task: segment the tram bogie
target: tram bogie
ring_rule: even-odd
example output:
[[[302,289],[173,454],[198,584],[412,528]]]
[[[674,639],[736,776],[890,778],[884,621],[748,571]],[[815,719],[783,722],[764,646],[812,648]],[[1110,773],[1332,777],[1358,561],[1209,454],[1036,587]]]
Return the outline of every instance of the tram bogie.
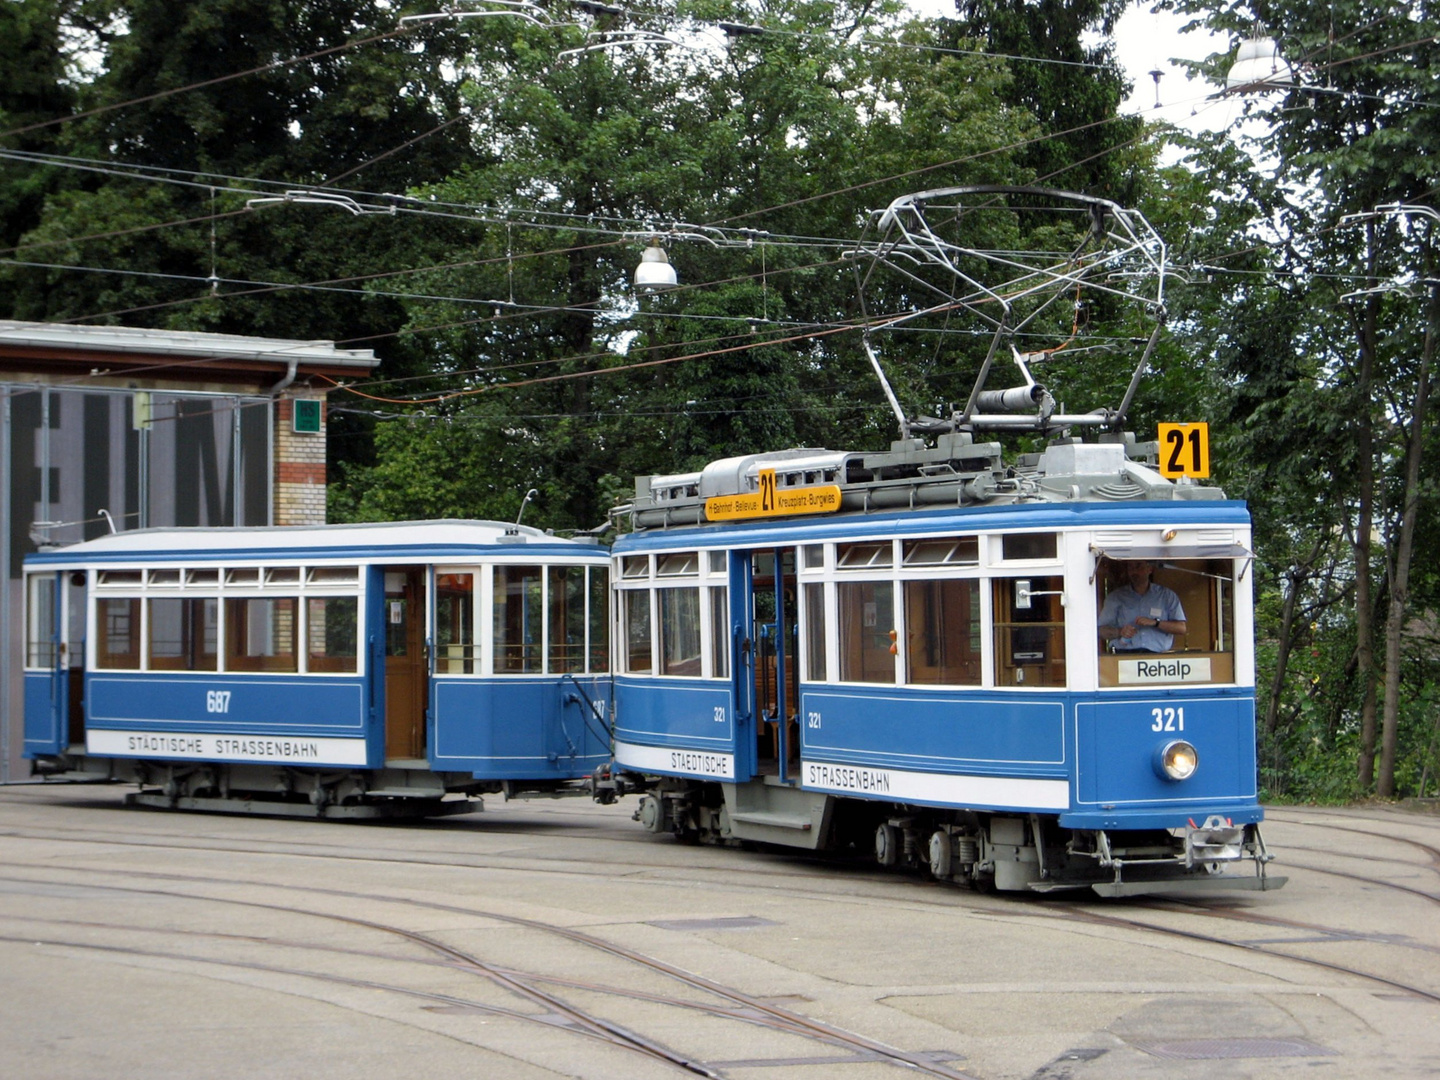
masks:
[[[476,811],[484,794],[551,797],[594,793],[593,774],[609,762],[608,557],[594,544],[559,539],[534,529],[484,522],[443,521],[299,528],[136,530],[38,554],[27,559],[26,752],[37,774],[58,779],[117,781],[137,785],[131,803],[158,807],[345,818],[413,817]]]

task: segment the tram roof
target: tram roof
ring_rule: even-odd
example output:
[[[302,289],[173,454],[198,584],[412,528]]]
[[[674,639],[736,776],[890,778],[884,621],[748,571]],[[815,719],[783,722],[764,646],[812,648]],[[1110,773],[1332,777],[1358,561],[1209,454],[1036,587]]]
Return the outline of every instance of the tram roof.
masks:
[[[1018,530],[1127,529],[1172,526],[1195,528],[1249,525],[1251,520],[1244,500],[1212,500],[1168,502],[1092,502],[1056,503],[1039,501],[1007,504],[860,513],[848,512],[822,516],[790,517],[657,528],[623,535],[614,541],[615,551],[640,551],[684,547],[738,547],[958,533]],[[1123,559],[1118,545],[1109,553]],[[1239,553],[1226,551],[1225,558]]]
[[[159,560],[207,561],[318,558],[378,559],[423,556],[429,561],[451,557],[513,553],[582,555],[602,551],[592,543],[556,537],[534,527],[482,520],[443,519],[439,520],[299,526],[151,528],[124,531],[27,556],[26,563],[57,564]]]

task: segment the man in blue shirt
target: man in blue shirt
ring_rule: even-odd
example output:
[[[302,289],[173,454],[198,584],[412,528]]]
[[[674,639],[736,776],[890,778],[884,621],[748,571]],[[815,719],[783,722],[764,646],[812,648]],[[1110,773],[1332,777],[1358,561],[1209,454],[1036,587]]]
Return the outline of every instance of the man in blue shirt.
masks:
[[[1110,592],[1103,605],[1098,620],[1098,634],[1115,651],[1131,651],[1166,652],[1173,647],[1174,635],[1186,633],[1187,628],[1186,617],[1177,594],[1168,588],[1151,582],[1154,566],[1151,561],[1125,561],[1128,584]]]

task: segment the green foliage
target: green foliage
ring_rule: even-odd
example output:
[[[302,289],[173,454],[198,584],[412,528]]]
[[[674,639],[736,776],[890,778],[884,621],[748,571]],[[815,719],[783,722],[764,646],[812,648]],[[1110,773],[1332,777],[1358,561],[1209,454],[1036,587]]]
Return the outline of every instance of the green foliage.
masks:
[[[511,210],[512,225],[477,226],[465,243],[475,265],[425,277],[429,294],[477,297],[476,303],[411,302],[412,329],[464,323],[458,334],[429,335],[438,355],[436,389],[467,388],[385,439],[385,454],[399,452],[392,438],[441,443],[445,431],[503,429],[503,439],[490,447],[488,473],[515,495],[535,486],[546,523],[565,528],[593,526],[610,507],[599,478],[688,471],[718,457],[795,445],[884,445],[893,423],[854,333],[813,335],[805,329],[858,316],[853,278],[843,257],[871,209],[923,184],[1013,182],[1027,177],[1004,148],[1036,134],[1033,118],[1001,99],[1009,74],[1000,63],[905,47],[949,40],[931,23],[898,26],[890,10],[846,3],[774,3],[757,12],[738,5],[707,5],[704,17],[762,24],[778,33],[736,38],[722,50],[610,50],[556,63],[555,44],[578,47],[583,36],[525,26],[475,29],[460,65],[477,134],[496,159],[425,188],[437,200]],[[622,242],[590,222],[652,223],[656,233],[678,233],[668,252],[684,284],[674,293],[636,299],[629,285],[645,230]],[[361,515],[414,502],[378,489],[408,482],[408,471],[377,468],[346,475],[366,493],[345,504]],[[958,391],[903,363],[901,381],[908,400],[923,402]],[[745,246],[713,245],[706,225],[754,229]],[[678,34],[683,12],[666,8],[647,27]]]
[[[1256,531],[1260,683],[1265,692],[1279,670],[1276,728],[1267,738],[1266,788],[1295,798],[1347,798],[1365,791],[1348,777],[1369,752],[1363,724],[1367,679],[1380,683],[1386,672],[1367,673],[1357,606],[1369,596],[1377,664],[1382,662],[1389,596],[1404,575],[1400,542],[1407,494],[1419,495],[1417,535],[1434,543],[1436,465],[1429,445],[1415,487],[1405,477],[1428,315],[1414,293],[1395,286],[1434,272],[1433,228],[1419,217],[1357,223],[1348,217],[1396,201],[1432,205],[1439,132],[1430,101],[1439,59],[1434,12],[1424,5],[1328,4],[1286,0],[1247,10],[1211,0],[1181,0],[1173,6],[1239,38],[1250,35],[1256,14],[1300,71],[1301,87],[1250,101],[1247,135],[1176,139],[1186,156],[1183,170],[1173,172],[1167,233],[1179,264],[1192,266],[1188,283],[1172,291],[1176,338],[1206,364],[1201,373],[1217,430],[1212,442],[1227,490],[1250,501]],[[1379,698],[1398,748],[1387,779],[1414,791],[1431,686],[1440,676],[1435,650],[1419,631],[1440,599],[1430,559],[1417,559],[1409,568],[1408,610],[1389,622],[1402,647],[1392,702]],[[1221,54],[1201,67],[1218,80],[1234,56]],[[1367,563],[1362,554],[1366,520],[1373,522],[1373,551]],[[1295,590],[1294,623],[1281,619],[1284,596]],[[1351,28],[1331,40],[1329,26]]]
[[[0,6],[0,110],[0,130],[31,129],[6,140],[9,148],[28,153],[43,153],[52,150],[56,141],[55,129],[34,127],[73,110],[76,94],[68,82],[62,39],[65,6],[52,0],[12,0]],[[0,249],[12,249],[24,234],[40,222],[46,197],[63,183],[57,172],[28,162],[0,158]],[[0,279],[0,311],[11,304],[7,283]]]
[[[51,65],[33,73],[43,86],[66,56],[55,44],[88,29],[103,66],[92,79],[65,81],[16,120],[48,112],[47,120],[74,110],[107,110],[45,131],[46,149],[92,159],[180,170],[167,185],[102,173],[35,172],[44,193],[43,210],[4,207],[5,234],[23,245],[16,258],[63,268],[0,267],[0,309],[7,317],[45,321],[84,320],[291,338],[383,343],[384,371],[402,375],[431,365],[423,339],[392,340],[407,318],[402,304],[376,290],[297,291],[284,286],[407,271],[455,245],[460,232],[451,222],[390,218],[358,230],[347,214],[312,207],[276,206],[246,211],[247,192],[228,192],[231,177],[267,180],[272,190],[313,185],[360,168],[344,185],[398,192],[473,159],[459,125],[422,137],[455,114],[460,99],[441,57],[395,37],[207,86],[175,90],[337,46],[392,25],[391,7],[376,0],[132,0],[70,4],[29,1],[2,5],[7,18],[31,10],[45,14]],[[369,459],[364,427],[341,416],[333,427],[332,460]],[[211,272],[224,282],[211,292]]]

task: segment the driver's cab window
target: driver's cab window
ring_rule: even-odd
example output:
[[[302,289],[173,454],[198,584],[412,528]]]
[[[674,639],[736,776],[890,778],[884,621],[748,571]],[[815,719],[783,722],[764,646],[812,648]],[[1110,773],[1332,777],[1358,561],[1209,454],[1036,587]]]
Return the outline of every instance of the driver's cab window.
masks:
[[[1096,571],[1097,637],[1101,686],[1234,683],[1234,560],[1222,559],[1128,560],[1102,558]]]

